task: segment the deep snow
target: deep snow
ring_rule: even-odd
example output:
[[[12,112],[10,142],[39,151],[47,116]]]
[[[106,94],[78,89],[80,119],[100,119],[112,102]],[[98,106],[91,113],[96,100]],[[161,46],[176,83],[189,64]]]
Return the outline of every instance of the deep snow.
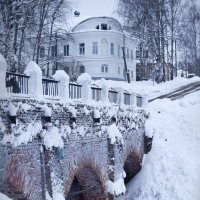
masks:
[[[174,101],[167,99],[153,101],[148,107],[148,111],[151,113],[151,117],[147,121],[146,128],[148,132],[154,133],[154,138],[151,152],[144,157],[142,170],[127,184],[127,194],[126,199],[131,200],[188,200],[200,200],[200,122],[200,91],[186,96],[182,99]]]

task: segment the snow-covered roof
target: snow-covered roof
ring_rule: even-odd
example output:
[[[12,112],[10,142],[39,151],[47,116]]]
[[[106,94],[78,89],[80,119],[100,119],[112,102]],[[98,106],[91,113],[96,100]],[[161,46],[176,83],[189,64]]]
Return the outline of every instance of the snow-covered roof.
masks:
[[[102,30],[101,25],[106,25],[106,29],[102,29],[105,30],[112,30],[120,32],[123,32],[122,27],[119,21],[114,18],[110,17],[102,16],[104,17],[92,17],[85,20],[77,24],[72,30],[72,32],[75,32],[85,30]]]

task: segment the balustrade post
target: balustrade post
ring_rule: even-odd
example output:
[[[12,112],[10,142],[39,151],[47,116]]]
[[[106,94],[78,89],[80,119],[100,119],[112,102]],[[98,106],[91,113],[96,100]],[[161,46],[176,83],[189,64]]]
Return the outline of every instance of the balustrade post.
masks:
[[[102,80],[102,101],[105,102],[109,102],[109,97],[108,99],[109,91],[109,87],[106,83],[105,80],[106,79]]]
[[[82,86],[82,90],[81,92],[82,96],[82,99],[88,100],[91,99],[91,76],[89,74],[85,73],[83,73],[83,74],[79,76],[77,80],[79,84],[83,85]]]
[[[124,105],[124,89],[120,88],[113,88],[118,92],[118,96],[117,99],[118,97],[117,103],[118,101],[119,105]]]
[[[41,99],[43,98],[42,85],[42,72],[40,68],[34,61],[30,61],[27,66],[24,73],[29,76],[30,76],[28,83],[29,91],[29,93],[32,98]]]
[[[6,88],[6,84],[5,82],[6,76],[7,64],[5,59],[0,53],[0,81],[1,91],[0,93],[1,97],[5,97],[8,96]]]
[[[58,95],[61,99],[65,99],[65,100],[69,99],[69,77],[67,73],[63,70],[58,70],[53,76],[54,79],[58,81],[59,81],[58,84]]]
[[[136,103],[136,94],[132,92],[131,95],[131,100],[130,104],[133,106],[137,106]]]

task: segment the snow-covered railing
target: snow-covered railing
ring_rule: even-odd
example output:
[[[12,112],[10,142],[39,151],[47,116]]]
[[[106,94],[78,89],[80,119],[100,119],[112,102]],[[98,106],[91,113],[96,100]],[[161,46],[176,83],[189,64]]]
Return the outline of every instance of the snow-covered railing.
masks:
[[[55,96],[53,97],[58,96],[58,83],[59,81],[54,80],[56,79],[48,78],[42,78],[42,85],[43,91],[43,95],[53,96]]]
[[[29,76],[23,74],[8,72],[6,72],[6,82],[7,92],[10,93],[27,94],[28,94],[28,82]]]
[[[101,91],[102,89],[98,86],[96,84],[92,84],[91,88],[92,92],[92,99],[96,101],[100,101],[101,99]]]
[[[117,103],[117,97],[118,93],[114,88],[110,88],[109,90],[108,97],[110,102],[113,103]]]
[[[1,97],[17,97],[20,95],[21,97],[39,99],[37,100],[50,99],[66,101],[71,100],[81,99],[82,102],[91,102],[90,100],[100,101],[107,104],[109,101],[111,104],[128,105],[140,107],[145,106],[147,101],[145,97],[135,93],[131,88],[124,85],[112,83],[108,82],[104,79],[94,82],[89,74],[85,73],[82,74],[78,77],[77,82],[69,82],[69,75],[65,71],[61,70],[57,70],[52,78],[42,78],[42,73],[41,69],[34,61],[30,61],[27,66],[23,74],[8,72],[6,72],[7,65],[5,59],[0,63],[0,67]]]
[[[124,93],[124,104],[126,105],[130,105],[131,103],[131,94],[129,93],[125,90]]]
[[[73,99],[77,99],[81,98],[81,85],[75,82],[70,82],[69,85],[69,98]]]

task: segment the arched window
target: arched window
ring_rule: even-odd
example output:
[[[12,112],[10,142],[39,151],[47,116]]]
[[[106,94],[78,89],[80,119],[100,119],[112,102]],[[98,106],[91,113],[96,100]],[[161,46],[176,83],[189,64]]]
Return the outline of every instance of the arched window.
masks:
[[[106,39],[102,39],[101,42],[101,54],[104,56],[108,55],[108,41]]]
[[[108,73],[108,65],[106,64],[102,64],[101,67],[101,72],[104,73]]]

